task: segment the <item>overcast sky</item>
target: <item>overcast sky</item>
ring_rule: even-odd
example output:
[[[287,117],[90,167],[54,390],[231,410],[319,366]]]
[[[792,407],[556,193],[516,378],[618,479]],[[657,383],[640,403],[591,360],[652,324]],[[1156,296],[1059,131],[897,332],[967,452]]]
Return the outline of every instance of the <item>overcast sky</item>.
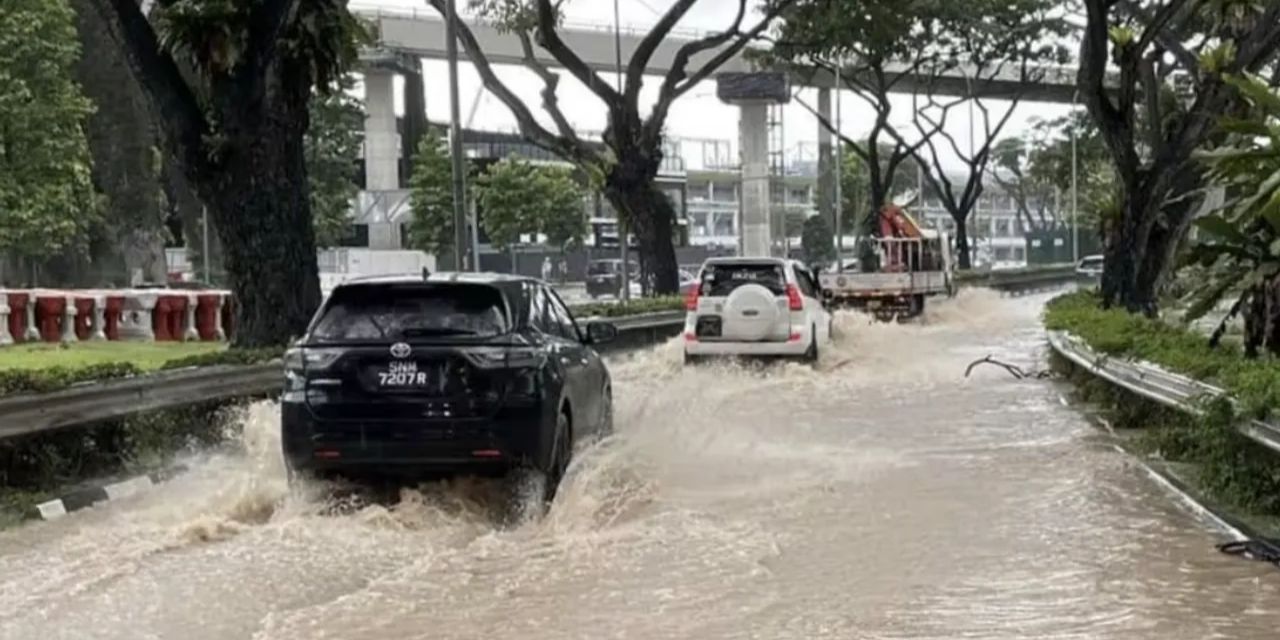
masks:
[[[715,83],[710,81],[686,94],[672,109],[667,125],[668,136],[679,138],[730,140],[736,150],[738,110],[715,99]],[[496,98],[483,92],[479,77],[465,60],[460,65],[460,99],[464,124],[474,108],[474,116],[468,126],[481,129],[514,130],[516,121]],[[605,127],[605,114],[602,103],[575,79],[567,77],[560,84],[560,102],[570,121],[579,129],[597,131]],[[725,27],[732,22],[738,0],[699,0],[680,23],[681,27],[708,30]],[[423,61],[429,119],[445,122],[449,119],[447,67],[443,61],[431,60]],[[817,139],[819,124],[801,105],[795,103],[785,106],[784,125],[787,149],[804,142],[811,154]],[[655,22],[673,0],[619,0],[620,23],[642,30]],[[1022,103],[1015,110],[1001,137],[1020,135],[1035,118],[1047,119],[1068,113],[1070,105]],[[566,4],[566,21],[613,25],[613,3],[608,0],[569,0]],[[855,139],[864,137],[874,112],[851,93],[845,91],[842,101],[842,132]],[[498,67],[499,76],[538,113],[540,82],[530,73],[517,67]],[[351,7],[378,7],[396,11],[412,11],[434,14],[424,0],[352,0]],[[962,149],[968,149],[969,129],[968,110],[955,110],[947,128]],[[685,143],[685,156],[695,167],[699,163],[699,147]],[[1009,107],[1005,102],[987,101],[995,118]],[[904,97],[894,106],[897,113],[911,113],[909,97]],[[646,105],[656,94],[656,82],[646,83]],[[815,91],[801,91],[800,98],[815,106]],[[909,116],[904,115],[902,131],[909,131]],[[978,136],[982,136],[980,120],[976,125]],[[460,7],[465,7],[468,0],[457,0]]]

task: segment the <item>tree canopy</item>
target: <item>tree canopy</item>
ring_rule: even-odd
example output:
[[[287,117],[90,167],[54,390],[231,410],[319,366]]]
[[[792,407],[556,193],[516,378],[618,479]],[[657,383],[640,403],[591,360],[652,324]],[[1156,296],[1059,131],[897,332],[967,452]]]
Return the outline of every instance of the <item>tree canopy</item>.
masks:
[[[492,243],[502,250],[517,243],[522,234],[546,234],[549,244],[563,250],[572,244],[581,242],[587,228],[584,206],[585,193],[568,168],[534,164],[514,156],[492,163],[479,178],[475,186],[477,204],[480,210],[480,222]]]
[[[421,141],[415,157],[410,181],[412,216],[409,226],[409,245],[415,248],[440,257],[444,251],[454,251],[454,217],[452,185],[451,181],[452,171],[449,153],[444,140],[434,129],[428,129]]]
[[[359,46],[368,40],[368,31],[340,0],[157,0],[148,16],[131,0],[91,0],[94,7],[103,18],[145,93],[163,139],[163,148],[204,203],[218,233],[227,275],[236,298],[233,340],[239,346],[284,345],[303,330],[320,301],[314,222],[311,215],[304,137],[309,125],[308,104],[314,91],[339,91],[338,82],[356,63]]]
[[[90,228],[101,210],[91,182],[91,159],[85,133],[86,121],[93,109],[74,79],[74,68],[80,52],[73,14],[66,0],[8,0],[0,16],[0,109],[0,251],[27,258],[43,258],[83,246]]]
[[[1220,211],[1195,220],[1203,236],[1190,249],[1185,262],[1204,269],[1192,294],[1186,318],[1192,321],[1207,314],[1223,299],[1233,299],[1232,307],[1213,335],[1212,342],[1217,343],[1231,317],[1243,312],[1246,328],[1245,347],[1251,357],[1261,349],[1280,355],[1280,93],[1276,93],[1257,77],[1229,77],[1226,81],[1244,93],[1251,112],[1248,117],[1223,119],[1222,130],[1229,136],[1219,148],[1199,154],[1208,167],[1207,177],[1211,183],[1224,189],[1229,196]]]
[[[1103,304],[1152,315],[1157,313],[1157,295],[1169,268],[1177,246],[1185,235],[1199,206],[1204,169],[1191,158],[1195,151],[1218,136],[1215,120],[1222,114],[1235,114],[1245,106],[1238,88],[1225,80],[1232,75],[1275,71],[1280,50],[1280,3],[1214,0],[1084,0],[1088,18],[1081,42],[1078,82],[1082,98],[1099,129],[1111,157],[1120,188],[1118,217],[1107,232],[1105,264],[1101,287]]]
[[[977,98],[988,93],[988,85],[1011,70],[1032,75],[1032,63],[1058,55],[1055,39],[1065,27],[1052,13],[1054,3],[1044,0],[984,0],[961,2],[942,0],[804,0],[787,9],[776,32],[774,49],[763,57],[770,62],[781,62],[816,78],[820,72],[831,75],[876,113],[866,142],[855,141],[835,130],[830,121],[819,116],[824,126],[838,134],[853,153],[865,162],[870,210],[889,202],[898,171],[910,157],[933,169],[926,177],[960,224],[981,192],[981,181],[989,155],[989,142],[970,155],[957,148],[944,129],[948,114],[964,100],[939,100],[939,82],[946,76],[966,76],[972,81],[964,98]],[[951,149],[974,169],[962,190],[954,193],[934,146],[935,137],[946,138]],[[892,93],[911,93],[915,115],[909,126],[894,118]],[[1006,112],[989,121],[986,140],[994,139],[1009,117]]]
[[[661,44],[698,0],[675,0],[637,44],[630,57],[624,61],[625,71],[621,86],[616,86],[587,64],[559,35],[559,0],[474,0],[470,5],[520,39],[523,66],[540,78],[542,106],[554,125],[548,129],[496,73],[467,24],[458,23],[459,41],[486,88],[512,112],[524,137],[577,166],[601,190],[638,240],[642,282],[653,282],[658,293],[675,293],[680,285],[673,241],[675,226],[672,207],[654,183],[662,163],[664,128],[673,103],[715,72],[769,27],[775,16],[798,0],[766,0],[762,17],[748,19],[751,0],[737,0],[731,25],[680,45],[674,53],[670,69],[658,83],[658,98],[646,112],[639,101],[645,75]],[[549,69],[536,54],[535,46],[545,50],[567,72],[604,104],[608,120],[601,147],[581,138],[560,108],[557,90],[562,75]],[[445,11],[444,0],[426,0],[443,15]]]
[[[338,90],[318,94],[310,103],[310,126],[305,137],[305,148],[312,212],[315,223],[316,244],[320,247],[335,247],[348,234],[351,227],[350,210],[359,188],[356,182],[356,162],[363,140],[364,109],[362,103],[348,92],[355,82],[347,75],[338,82]]]

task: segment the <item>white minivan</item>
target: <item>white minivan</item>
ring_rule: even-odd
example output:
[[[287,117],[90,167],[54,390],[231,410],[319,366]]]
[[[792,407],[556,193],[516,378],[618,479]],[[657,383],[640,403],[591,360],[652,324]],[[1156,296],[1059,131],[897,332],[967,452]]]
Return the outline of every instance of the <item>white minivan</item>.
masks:
[[[824,305],[819,287],[813,273],[798,261],[778,258],[711,258],[703,264],[696,283],[686,294],[686,320],[684,332],[684,355],[686,363],[713,356],[790,357],[812,362],[817,360],[820,352],[831,340],[832,317]]]

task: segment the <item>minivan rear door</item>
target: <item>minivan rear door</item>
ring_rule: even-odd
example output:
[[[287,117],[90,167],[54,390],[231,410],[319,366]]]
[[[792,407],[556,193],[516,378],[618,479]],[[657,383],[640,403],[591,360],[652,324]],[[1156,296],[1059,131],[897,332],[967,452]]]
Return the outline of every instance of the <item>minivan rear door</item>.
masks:
[[[330,420],[416,420],[481,418],[490,416],[500,408],[510,374],[502,368],[476,367],[475,354],[506,350],[512,340],[510,312],[502,292],[492,286],[466,283],[426,283],[350,287],[337,289],[311,329],[306,348],[307,404],[318,418]]]
[[[714,341],[719,340],[744,342],[763,341],[785,341],[790,335],[790,313],[786,296],[787,279],[783,264],[778,261],[727,261],[723,262],[707,262],[700,277],[701,294],[698,299],[696,329],[700,340]]]

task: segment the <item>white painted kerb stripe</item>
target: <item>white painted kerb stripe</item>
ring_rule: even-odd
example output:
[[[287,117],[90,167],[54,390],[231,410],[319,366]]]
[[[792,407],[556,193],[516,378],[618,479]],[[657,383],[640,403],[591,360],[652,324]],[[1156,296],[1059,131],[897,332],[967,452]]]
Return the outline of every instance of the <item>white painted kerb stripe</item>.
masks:
[[[60,498],[37,505],[37,509],[40,515],[43,520],[50,520],[62,517],[68,514]]]

